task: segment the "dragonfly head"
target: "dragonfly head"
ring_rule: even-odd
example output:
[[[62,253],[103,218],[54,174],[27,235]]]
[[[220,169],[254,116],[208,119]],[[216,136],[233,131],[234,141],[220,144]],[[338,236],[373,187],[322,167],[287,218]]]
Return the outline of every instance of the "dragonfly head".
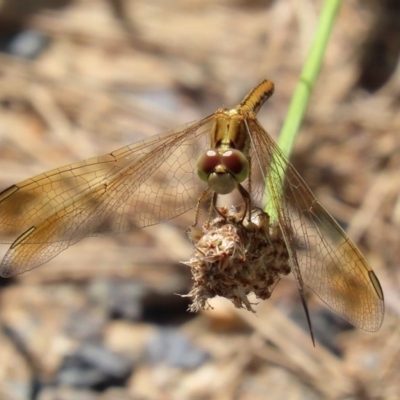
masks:
[[[249,171],[249,162],[243,153],[235,149],[229,148],[224,150],[210,149],[204,152],[199,158],[197,164],[197,172],[200,179],[208,183],[209,187],[218,194],[227,194],[233,191],[239,183],[243,182],[248,177]]]

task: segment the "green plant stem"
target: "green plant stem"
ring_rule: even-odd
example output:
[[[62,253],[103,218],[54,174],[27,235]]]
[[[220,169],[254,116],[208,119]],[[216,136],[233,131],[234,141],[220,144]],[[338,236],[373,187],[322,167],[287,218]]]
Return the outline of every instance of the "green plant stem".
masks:
[[[315,83],[319,73],[331,31],[334,24],[341,0],[325,0],[323,6],[314,38],[311,48],[304,65],[287,113],[281,132],[279,136],[278,145],[286,157],[289,158],[298,132],[308,106],[309,100]],[[272,204],[282,196],[282,191],[281,182],[283,182],[286,171],[283,164],[276,158],[272,162],[270,167],[279,173],[279,179],[272,180],[271,176],[272,174],[267,171],[267,179],[266,186],[268,190],[269,196],[274,197],[273,202],[268,201],[266,211],[270,216],[272,220],[277,220],[276,209]]]
[[[290,157],[294,142],[308,105],[310,96],[319,73],[331,31],[339,8],[342,0],[325,0],[311,48],[301,73],[300,78],[291,101],[288,112],[279,136],[278,145],[286,156]]]

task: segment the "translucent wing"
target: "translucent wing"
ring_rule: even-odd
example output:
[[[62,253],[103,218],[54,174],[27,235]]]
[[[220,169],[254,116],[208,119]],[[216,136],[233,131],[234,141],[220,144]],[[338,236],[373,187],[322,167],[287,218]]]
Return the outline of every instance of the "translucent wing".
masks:
[[[356,326],[367,331],[377,331],[382,324],[384,313],[383,293],[378,280],[372,269],[354,244],[327,211],[322,206],[270,136],[266,133],[257,120],[249,120],[248,124],[253,145],[252,161],[260,168],[262,175],[268,173],[270,206],[275,210],[291,257],[292,271],[299,283],[307,286],[330,307],[340,315]],[[254,195],[260,200],[262,194],[260,190]]]
[[[198,180],[195,175],[197,152],[204,147],[204,135],[209,131],[208,124],[212,120],[213,115],[200,121],[122,148],[106,155],[89,159],[49,171],[12,186],[0,193],[0,239],[4,242],[13,242],[0,266],[0,276],[10,276],[27,271],[48,261],[71,245],[88,236],[123,232],[151,225],[172,218],[185,212],[194,207],[199,197]]]

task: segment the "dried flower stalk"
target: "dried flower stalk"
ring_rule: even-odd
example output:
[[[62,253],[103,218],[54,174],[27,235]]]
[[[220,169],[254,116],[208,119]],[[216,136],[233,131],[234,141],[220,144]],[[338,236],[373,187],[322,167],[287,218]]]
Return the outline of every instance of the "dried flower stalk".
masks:
[[[191,267],[194,283],[193,288],[187,296],[194,300],[188,310],[209,309],[208,299],[218,296],[226,297],[238,308],[245,308],[250,311],[255,312],[247,296],[252,292],[260,299],[268,299],[279,280],[281,275],[286,275],[290,273],[289,256],[280,228],[277,222],[270,223],[268,215],[260,209],[253,207],[251,211],[251,222],[243,218],[243,213],[239,213],[234,209],[228,211],[225,207],[218,210],[220,215],[204,225],[201,231],[191,227],[188,234],[194,243],[195,247],[190,260],[183,263]]]

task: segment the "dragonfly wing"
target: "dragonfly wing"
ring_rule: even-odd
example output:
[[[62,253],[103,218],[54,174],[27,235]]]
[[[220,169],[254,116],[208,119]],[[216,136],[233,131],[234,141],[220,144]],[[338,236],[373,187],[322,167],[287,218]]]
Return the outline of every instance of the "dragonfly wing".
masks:
[[[282,231],[291,256],[294,276],[315,292],[319,298],[340,315],[356,326],[367,331],[377,331],[383,322],[384,310],[383,293],[378,280],[372,269],[355,245],[348,237],[331,215],[325,210],[270,136],[264,130],[255,119],[249,123],[254,151],[258,152],[253,157],[264,175],[268,174],[269,207],[274,210],[279,219]]]
[[[186,187],[195,185],[189,179],[194,177],[191,170],[192,177],[188,177],[186,170],[190,169],[195,162],[190,159],[190,152],[197,139],[205,133],[203,128],[209,118],[199,122],[188,125],[122,148],[106,155],[91,158],[69,165],[51,170],[11,186],[0,193],[0,243],[12,242],[21,234],[32,226],[36,226],[57,210],[63,208],[89,193],[95,188],[111,181],[119,175],[124,175],[130,179],[143,181],[154,172],[154,165],[161,164],[171,155],[183,159],[172,166],[176,169],[163,174],[177,175],[177,179],[185,179]],[[179,150],[179,143],[184,147]],[[173,163],[172,157],[168,162]],[[162,179],[162,172],[158,179]]]
[[[199,195],[195,171],[197,148],[202,148],[204,136],[209,130],[208,123],[212,120],[212,116],[201,121],[150,139],[120,149],[104,156],[92,158],[72,165],[50,171],[11,187],[0,194],[0,228],[9,232],[17,232],[21,235],[14,241],[0,266],[0,275],[9,276],[27,271],[48,261],[66,248],[87,236],[123,232],[151,225],[172,218],[185,212],[194,207]],[[5,214],[11,210],[14,220]],[[26,200],[22,205],[18,202]]]

